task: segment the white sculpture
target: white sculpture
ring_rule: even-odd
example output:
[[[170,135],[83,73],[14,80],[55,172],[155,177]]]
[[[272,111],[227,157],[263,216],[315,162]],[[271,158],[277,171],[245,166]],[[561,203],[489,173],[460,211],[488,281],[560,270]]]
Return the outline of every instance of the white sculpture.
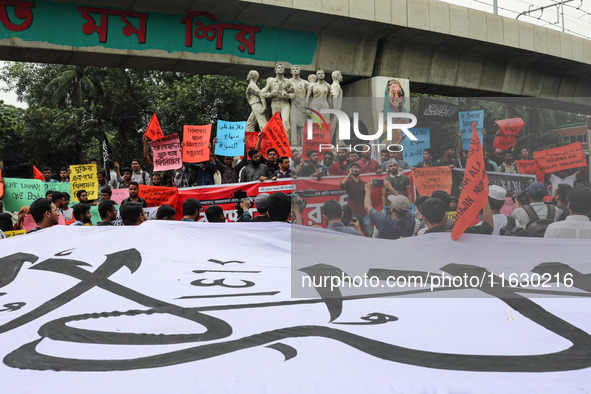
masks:
[[[247,80],[249,83],[246,92],[246,98],[252,110],[246,122],[245,131],[255,131],[255,121],[258,126],[261,132],[268,120],[265,114],[266,107],[265,100],[261,98],[261,91],[256,83],[259,78],[259,73],[254,70],[250,70],[247,76]]]
[[[332,72],[332,80],[333,80],[330,91],[331,96],[332,108],[334,109],[341,110],[343,93],[340,83],[343,80],[341,71],[336,70]],[[331,119],[331,138],[337,135],[338,131],[338,122],[336,116],[332,114]]]
[[[307,98],[313,97],[309,103],[309,106],[313,109],[317,110],[330,108],[328,102],[328,98],[330,95],[331,86],[324,80],[325,74],[323,70],[319,70],[316,72],[317,82],[310,85],[307,94]]]
[[[310,83],[307,81],[300,78],[300,67],[297,65],[292,65],[291,70],[292,77],[290,80],[294,86],[295,92],[294,98],[292,100],[291,125],[292,131],[290,143],[293,146],[302,146],[302,137],[304,130],[307,117],[305,113],[306,98]]]
[[[295,95],[295,90],[292,82],[284,77],[284,67],[280,62],[275,65],[276,78],[267,78],[267,85],[261,90],[261,97],[271,99],[271,108],[273,116],[277,112],[279,112],[288,138],[290,138],[290,101]]]

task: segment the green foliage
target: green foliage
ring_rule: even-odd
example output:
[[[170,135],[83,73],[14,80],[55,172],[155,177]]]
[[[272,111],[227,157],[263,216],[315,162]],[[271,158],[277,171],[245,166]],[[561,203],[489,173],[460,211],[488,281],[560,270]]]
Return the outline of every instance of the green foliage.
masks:
[[[0,77],[10,89],[15,91],[19,99],[30,105],[25,111],[6,106],[0,106],[0,126],[2,126],[0,146],[13,150],[19,146],[20,162],[55,168],[71,164],[85,163],[91,158],[100,158],[100,146],[103,131],[107,136],[116,158],[124,166],[128,165],[133,157],[142,158],[142,135],[152,116],[156,112],[165,134],[178,133],[182,139],[183,125],[215,123],[219,119],[233,121],[246,120],[251,109],[244,97],[247,81],[229,77],[170,72],[24,63],[7,63],[0,72]]]
[[[80,107],[84,105],[86,100],[98,98],[99,90],[97,84],[91,78],[90,73],[93,71],[91,67],[76,66],[67,69],[49,83],[46,88],[45,95],[45,99],[48,100],[51,106],[59,106],[63,107],[69,105]]]
[[[4,102],[0,100],[0,150],[3,160],[15,160],[18,156],[18,151],[13,148],[20,146],[22,141],[21,134],[19,127],[21,123],[22,118],[25,111],[21,108],[17,108],[11,105],[4,104]]]

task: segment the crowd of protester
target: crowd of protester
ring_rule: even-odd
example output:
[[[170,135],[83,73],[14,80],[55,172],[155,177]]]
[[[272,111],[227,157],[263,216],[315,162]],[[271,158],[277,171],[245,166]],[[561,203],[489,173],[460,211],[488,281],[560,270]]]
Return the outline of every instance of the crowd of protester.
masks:
[[[202,163],[184,163],[179,170],[150,173],[142,169],[140,159],[131,160],[130,167],[120,168],[118,163],[106,162],[106,169],[99,169],[97,175],[100,199],[89,201],[87,191],[81,189],[76,195],[79,202],[71,208],[69,194],[50,190],[46,197],[37,200],[14,215],[0,213],[0,231],[23,229],[24,215],[31,214],[37,225],[31,232],[56,225],[60,213],[70,225],[79,226],[91,225],[90,207],[96,204],[101,220],[98,226],[121,225],[138,225],[146,220],[146,201],[138,195],[140,185],[183,187],[308,177],[344,176],[339,186],[348,194],[347,204],[343,206],[335,200],[328,200],[321,208],[323,223],[329,230],[362,236],[386,239],[395,239],[437,232],[451,232],[454,224],[449,214],[457,208],[458,198],[438,189],[429,196],[414,195],[409,177],[401,172],[412,168],[403,160],[402,152],[382,151],[374,155],[371,149],[359,154],[341,148],[334,152],[322,152],[323,158],[319,161],[319,152],[312,150],[306,151],[307,161],[298,149],[293,149],[291,157],[279,157],[275,148],[268,148],[265,159],[260,150],[264,135],[260,133],[255,147],[244,151],[244,155],[235,165],[235,158],[215,155],[215,138],[210,146],[210,160]],[[481,213],[480,223],[467,229],[468,233],[516,236],[567,238],[591,238],[591,193],[585,168],[548,174],[544,182],[531,182],[524,193],[516,195],[496,185],[490,185],[488,202]],[[305,198],[289,196],[281,192],[271,194],[263,193],[253,198],[246,198],[239,202],[238,222],[286,221],[301,225]],[[457,155],[453,143],[442,147],[442,155],[436,161],[434,149],[424,149],[423,160],[415,168],[446,166],[454,168],[465,167],[467,151]],[[519,173],[512,150],[504,151],[484,149],[485,170],[515,174]],[[198,221],[203,207],[197,199],[189,198],[182,205],[182,221]],[[44,183],[69,182],[69,168],[60,168],[58,181],[50,168],[43,168]],[[204,211],[206,222],[227,222],[221,206],[210,205]],[[177,213],[174,207],[162,205],[153,218],[157,220],[174,220]],[[129,188],[129,196],[118,205],[111,199],[112,189]],[[507,197],[512,197],[516,207],[511,216],[500,213]],[[376,210],[372,196],[373,188],[381,188],[381,206]],[[388,176],[366,182],[361,175],[382,173]],[[530,160],[528,148],[518,148],[519,160]],[[144,139],[144,157],[149,167],[152,162]],[[97,160],[90,160],[91,164],[98,164]],[[254,206],[258,215],[253,215]]]

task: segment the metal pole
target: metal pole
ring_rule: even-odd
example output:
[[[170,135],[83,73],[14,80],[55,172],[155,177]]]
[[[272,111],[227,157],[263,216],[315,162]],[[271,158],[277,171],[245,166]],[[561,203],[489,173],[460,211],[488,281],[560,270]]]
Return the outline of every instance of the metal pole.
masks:
[[[565,32],[565,28],[564,15],[564,2],[562,2],[560,3],[561,7],[561,11],[562,23],[562,31]]]
[[[498,0],[493,0],[493,14],[498,15]]]

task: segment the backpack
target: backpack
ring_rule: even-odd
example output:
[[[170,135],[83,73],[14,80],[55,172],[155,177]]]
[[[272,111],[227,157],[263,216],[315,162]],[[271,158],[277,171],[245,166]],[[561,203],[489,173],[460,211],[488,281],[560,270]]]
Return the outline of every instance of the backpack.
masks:
[[[548,209],[546,218],[540,219],[534,210],[529,204],[523,207],[530,220],[525,229],[519,227],[515,227],[503,234],[509,236],[536,237],[544,237],[545,232],[549,224],[553,223],[555,215],[556,209],[554,205],[547,205]]]
[[[144,185],[150,185],[150,174],[147,172],[142,170],[142,180]]]
[[[514,235],[515,230],[513,229],[520,229],[516,224],[516,220],[514,217],[505,215],[507,219],[507,222],[505,226],[500,229],[500,235]]]
[[[547,205],[547,214],[545,219],[540,219],[533,209],[529,204],[524,207],[525,212],[527,213],[530,220],[526,227],[527,232],[529,237],[543,237],[548,225],[554,222],[555,212],[555,205]]]

